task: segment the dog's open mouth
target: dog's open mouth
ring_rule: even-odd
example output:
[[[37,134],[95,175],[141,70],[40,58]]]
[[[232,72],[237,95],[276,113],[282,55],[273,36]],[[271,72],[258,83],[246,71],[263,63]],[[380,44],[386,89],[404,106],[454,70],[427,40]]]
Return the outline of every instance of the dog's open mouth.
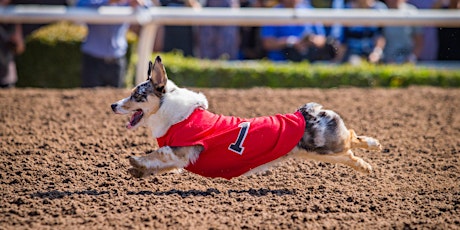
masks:
[[[143,112],[141,109],[139,109],[135,111],[131,117],[129,123],[127,124],[127,128],[130,129],[135,127],[140,121],[143,117],[144,113]]]

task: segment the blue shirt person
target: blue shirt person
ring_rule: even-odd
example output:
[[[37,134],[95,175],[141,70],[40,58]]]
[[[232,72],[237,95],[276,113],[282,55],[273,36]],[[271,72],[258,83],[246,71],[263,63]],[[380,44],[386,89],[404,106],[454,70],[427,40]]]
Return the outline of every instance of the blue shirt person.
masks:
[[[376,63],[382,60],[383,56],[383,50],[386,42],[384,37],[382,33],[382,28],[374,26],[363,26],[358,25],[352,26],[344,27],[344,34],[343,32],[344,39],[343,43],[346,49],[345,54],[343,61],[347,62],[355,60],[357,58],[362,58],[367,60],[372,63]],[[383,3],[378,1],[370,0],[353,0],[346,4],[345,8],[359,8],[381,10],[386,10],[387,6]]]
[[[83,54],[82,63],[81,87],[97,87],[104,86],[121,87],[124,85],[127,66],[125,54],[126,55],[128,45],[126,35],[130,24],[124,23],[122,24],[88,24],[88,33],[86,38],[82,45],[81,49]],[[144,2],[132,0],[79,0],[76,5],[80,7],[96,7],[107,6],[130,6],[137,7],[141,4],[150,5],[148,1]]]
[[[318,53],[311,49],[320,49],[325,46],[326,42],[325,31],[323,25],[319,24],[311,25],[313,24],[307,24],[303,25],[284,25],[280,26],[276,25],[266,25],[261,28],[261,36],[264,49],[267,51],[267,56],[270,60],[277,61],[282,61],[289,60],[298,61],[306,59],[312,61],[316,60],[315,53]],[[279,4],[274,7],[277,8],[311,8],[309,5],[305,4],[300,0],[281,0]]]

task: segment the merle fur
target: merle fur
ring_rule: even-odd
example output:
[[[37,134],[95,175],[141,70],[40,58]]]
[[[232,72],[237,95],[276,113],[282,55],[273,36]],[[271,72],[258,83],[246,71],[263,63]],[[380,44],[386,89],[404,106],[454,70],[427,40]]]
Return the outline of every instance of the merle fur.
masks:
[[[322,107],[315,103],[309,103],[300,108],[299,110],[303,116],[306,122],[304,135],[299,142],[297,146],[301,148],[311,152],[315,152],[319,154],[325,154],[338,153],[343,151],[342,144],[343,141],[337,138],[340,127],[338,126],[344,125],[342,120],[338,114],[334,113],[327,113],[324,111],[318,111]],[[325,142],[321,144],[314,141],[319,136],[324,136]],[[325,127],[327,128],[323,130],[320,130],[319,127]]]

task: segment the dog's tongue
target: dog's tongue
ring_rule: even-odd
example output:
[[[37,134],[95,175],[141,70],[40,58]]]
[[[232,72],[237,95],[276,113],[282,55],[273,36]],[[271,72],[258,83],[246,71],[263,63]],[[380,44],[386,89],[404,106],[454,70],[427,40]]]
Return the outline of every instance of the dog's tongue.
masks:
[[[135,126],[136,126],[143,116],[143,114],[142,110],[137,110],[131,117],[129,123],[127,124],[127,128],[130,129],[131,129]]]

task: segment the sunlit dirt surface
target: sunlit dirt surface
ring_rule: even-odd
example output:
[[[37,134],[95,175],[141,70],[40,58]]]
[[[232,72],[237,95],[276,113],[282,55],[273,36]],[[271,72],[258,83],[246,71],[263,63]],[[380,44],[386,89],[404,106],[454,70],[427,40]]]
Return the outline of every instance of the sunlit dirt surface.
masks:
[[[184,171],[180,174],[172,173],[140,179],[133,178],[127,173],[129,156],[148,153],[156,148],[156,142],[144,127],[130,132],[124,127],[129,117],[112,114],[110,104],[128,95],[130,90],[109,88],[60,90],[40,89],[16,89],[0,91],[0,229],[32,229],[43,228],[66,229],[213,229],[393,229],[460,229],[460,90],[425,87],[412,87],[404,89],[361,89],[357,88],[319,89],[280,89],[258,88],[240,90],[234,89],[193,89],[207,94],[211,112],[247,117],[293,112],[304,103],[314,101],[340,114],[349,128],[353,128],[358,134],[372,136],[381,141],[384,150],[376,152],[356,150],[355,154],[362,157],[375,168],[371,175],[363,175],[345,166],[298,160],[285,162],[265,173],[229,180],[204,178]]]

